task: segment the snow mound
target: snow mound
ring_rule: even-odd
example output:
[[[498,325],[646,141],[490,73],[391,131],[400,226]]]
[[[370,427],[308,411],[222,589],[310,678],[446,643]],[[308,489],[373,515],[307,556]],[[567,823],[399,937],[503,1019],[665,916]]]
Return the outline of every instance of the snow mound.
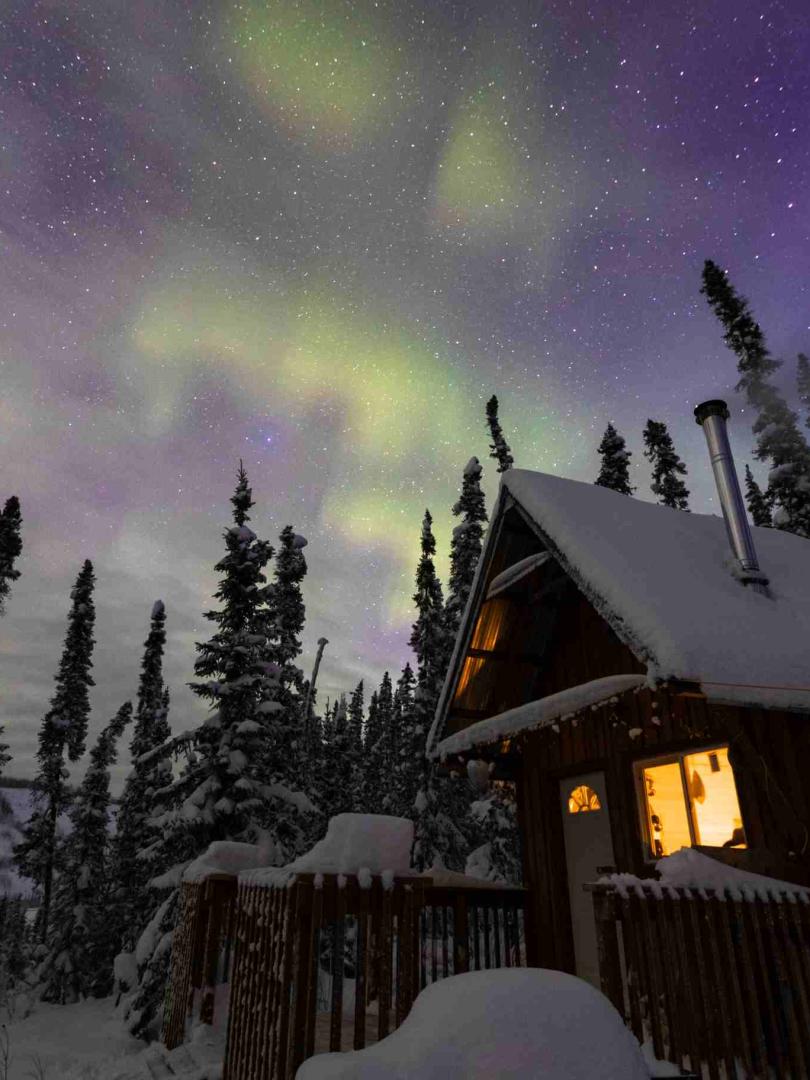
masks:
[[[211,843],[205,851],[187,866],[183,874],[183,881],[189,883],[198,883],[215,874],[237,874],[244,870],[253,869],[263,864],[260,848],[253,844],[230,841],[218,841]]]
[[[376,875],[388,871],[398,875],[410,874],[410,853],[413,841],[413,824],[410,820],[393,816],[350,813],[343,813],[331,818],[325,835],[311,850],[283,868],[267,868],[245,871],[239,879],[254,884],[277,885],[293,877],[296,872],[356,875],[363,871]]]
[[[420,993],[409,1016],[398,1030],[378,1044],[362,1051],[318,1055],[304,1063],[296,1074],[296,1080],[496,1080],[500,1078],[538,1078],[556,1080],[646,1080],[650,1077],[639,1047],[610,1002],[590,984],[565,973],[540,969],[504,969],[453,976],[433,984]]]
[[[666,887],[679,887],[716,890],[717,894],[725,899],[725,893],[735,900],[786,898],[794,902],[810,903],[810,890],[801,886],[730,866],[691,848],[683,848],[655,862],[660,879],[641,879],[631,874],[618,874],[608,875],[600,879],[600,883],[613,884],[623,896],[631,889],[641,889],[645,887],[656,895],[662,895]]]

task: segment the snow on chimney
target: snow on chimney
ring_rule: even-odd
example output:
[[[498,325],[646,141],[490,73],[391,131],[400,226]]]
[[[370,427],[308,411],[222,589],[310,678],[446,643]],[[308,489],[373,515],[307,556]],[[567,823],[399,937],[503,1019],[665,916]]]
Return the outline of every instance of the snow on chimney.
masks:
[[[706,439],[730,546],[740,568],[737,576],[746,585],[767,596],[768,579],[760,569],[729,442],[726,422],[730,415],[726,402],[722,400],[708,400],[695,407],[694,413],[697,423],[702,426]]]

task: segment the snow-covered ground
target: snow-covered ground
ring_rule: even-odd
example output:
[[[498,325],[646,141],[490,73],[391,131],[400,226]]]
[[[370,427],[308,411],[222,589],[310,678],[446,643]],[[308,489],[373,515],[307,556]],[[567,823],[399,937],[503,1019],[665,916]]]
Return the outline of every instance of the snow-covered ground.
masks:
[[[222,1029],[196,1028],[189,1043],[170,1052],[155,1044],[148,1047],[127,1034],[112,997],[102,1000],[89,999],[78,1004],[61,1006],[37,1003],[29,1016],[24,1018],[22,1004],[18,1001],[15,1014],[8,1018],[4,1010],[1,1019],[8,1033],[9,1068],[5,1073],[0,1038],[0,1080],[169,1080],[172,1076],[182,1080],[220,1080],[224,1042]]]

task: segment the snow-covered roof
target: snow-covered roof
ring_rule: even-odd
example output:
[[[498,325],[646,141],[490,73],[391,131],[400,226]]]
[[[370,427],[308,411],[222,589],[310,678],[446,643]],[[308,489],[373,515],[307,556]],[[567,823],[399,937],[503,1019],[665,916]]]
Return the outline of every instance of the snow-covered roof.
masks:
[[[709,700],[810,711],[810,541],[777,529],[753,528],[753,537],[762,568],[770,581],[770,597],[761,595],[735,578],[735,565],[721,517],[668,509],[594,485],[514,468],[503,475],[501,492],[512,496],[535,525],[546,543],[586,596],[648,668],[648,677],[699,682]]]
[[[557,721],[590,707],[594,707],[612,700],[619,694],[643,686],[646,681],[646,676],[635,674],[604,677],[588,682],[522,705],[477,722],[449,736],[438,744],[437,751],[442,759],[509,738],[522,732],[552,725]]]

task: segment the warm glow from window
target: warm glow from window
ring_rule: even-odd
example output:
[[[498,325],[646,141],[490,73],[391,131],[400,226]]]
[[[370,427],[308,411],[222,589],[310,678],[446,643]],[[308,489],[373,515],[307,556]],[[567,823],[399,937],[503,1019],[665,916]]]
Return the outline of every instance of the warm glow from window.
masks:
[[[455,703],[459,703],[463,698],[483,666],[484,662],[482,658],[466,657],[455,695]]]
[[[680,763],[673,762],[667,764],[645,767],[642,775],[646,797],[648,832],[652,846],[652,854],[656,857],[667,855],[685,846],[691,846],[691,836]]]
[[[739,805],[732,769],[728,759],[727,747],[684,756],[684,765],[693,812],[696,843],[708,846],[745,846],[745,842]]]
[[[568,813],[573,814],[587,812],[598,811],[602,809],[600,800],[596,792],[591,788],[586,785],[580,785],[573,789],[570,794],[568,800]]]
[[[679,756],[673,760],[642,766],[640,772],[648,837],[653,857],[668,855],[684,846],[745,847],[746,843],[734,778],[726,746]]]
[[[474,630],[470,648],[491,651],[496,648],[506,623],[507,611],[510,605],[508,600],[502,599],[495,599],[484,603]]]

